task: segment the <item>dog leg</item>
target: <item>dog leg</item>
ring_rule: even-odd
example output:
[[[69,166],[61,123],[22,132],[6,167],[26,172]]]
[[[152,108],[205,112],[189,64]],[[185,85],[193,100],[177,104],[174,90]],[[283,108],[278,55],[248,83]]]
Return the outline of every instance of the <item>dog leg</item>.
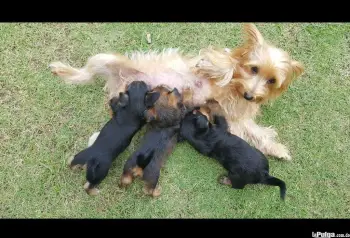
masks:
[[[128,58],[122,55],[112,54],[98,54],[89,58],[86,64],[83,68],[75,68],[65,64],[61,62],[54,62],[49,65],[52,73],[58,76],[64,80],[68,84],[83,84],[92,82],[97,75],[106,76],[112,76],[116,69],[121,65],[129,60]],[[114,66],[114,69],[110,68]]]
[[[274,129],[266,127],[262,127],[256,124],[253,120],[250,119],[248,120],[238,122],[230,123],[230,129],[231,133],[236,135],[247,141],[252,143],[252,145],[266,155],[273,156],[285,160],[291,160],[291,157],[287,148],[287,147],[277,142],[276,141],[277,133]]]
[[[143,189],[144,193],[148,195],[150,195],[154,197],[157,197],[161,195],[161,189],[158,183],[160,175],[160,167],[157,163],[157,166],[153,167],[152,165],[145,168],[143,172],[143,180],[145,181],[145,185]]]

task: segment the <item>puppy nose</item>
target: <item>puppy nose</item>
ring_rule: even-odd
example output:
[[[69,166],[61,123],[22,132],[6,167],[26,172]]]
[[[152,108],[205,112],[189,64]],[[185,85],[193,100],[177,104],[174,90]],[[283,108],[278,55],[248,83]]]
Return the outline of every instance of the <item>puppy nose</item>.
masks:
[[[249,93],[245,92],[244,94],[244,98],[249,101],[253,99],[253,95],[252,97]]]

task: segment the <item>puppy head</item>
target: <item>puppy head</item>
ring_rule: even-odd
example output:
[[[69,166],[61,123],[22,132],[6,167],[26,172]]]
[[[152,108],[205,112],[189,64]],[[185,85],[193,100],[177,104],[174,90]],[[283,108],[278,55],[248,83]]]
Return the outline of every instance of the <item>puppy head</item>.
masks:
[[[181,139],[185,139],[190,140],[195,134],[200,133],[206,132],[210,127],[211,125],[206,115],[207,112],[203,110],[203,107],[196,107],[195,109],[187,113],[184,118],[181,122],[180,131],[180,135]]]
[[[119,95],[119,106],[126,109],[131,113],[141,118],[143,118],[143,113],[146,109],[145,97],[146,97],[150,89],[148,85],[145,82],[141,81],[132,81],[126,88],[126,92]]]
[[[194,110],[192,113],[196,116],[193,122],[195,127],[197,131],[206,131],[209,127],[210,123],[209,122],[208,115],[205,111],[205,114],[202,113],[201,109],[199,110]]]
[[[127,93],[121,92],[119,93],[119,97],[112,97],[114,98],[110,99],[109,104],[111,111],[112,116],[115,116],[117,111],[122,109],[123,108],[127,107],[128,104],[129,106],[129,97]]]
[[[237,92],[239,92],[240,96],[249,101],[260,103],[276,98],[286,90],[293,80],[299,77],[304,71],[303,65],[299,62],[292,59],[288,53],[283,50],[272,45],[266,41],[254,24],[245,24],[244,27],[245,39],[244,46],[232,52],[232,56],[238,59],[239,63],[238,72],[231,81],[231,86],[235,88]]]
[[[176,88],[170,89],[165,86],[158,86],[149,93],[149,97],[146,96],[146,101],[147,109],[144,114],[146,121],[151,123],[160,127],[168,127],[173,126],[179,124],[182,117],[182,112],[183,106],[181,94],[179,92]]]

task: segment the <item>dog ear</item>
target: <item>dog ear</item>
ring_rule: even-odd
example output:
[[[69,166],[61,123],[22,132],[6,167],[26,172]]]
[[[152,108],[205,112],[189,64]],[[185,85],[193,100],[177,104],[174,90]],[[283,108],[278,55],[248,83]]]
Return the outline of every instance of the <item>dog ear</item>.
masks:
[[[197,129],[202,130],[200,131],[208,129],[209,125],[209,123],[208,119],[204,116],[199,116],[196,120],[195,124]]]
[[[292,60],[291,63],[292,69],[294,76],[294,78],[298,78],[300,75],[304,73],[305,69],[302,63],[298,62],[299,61]]]
[[[114,114],[117,110],[117,107],[119,102],[119,98],[118,97],[114,97],[109,100],[110,111],[110,115],[112,118]]]
[[[181,95],[176,87],[170,92],[177,96],[181,96]]]
[[[129,103],[129,97],[126,93],[120,92],[119,95],[118,105],[122,107],[124,107],[128,105]]]
[[[152,107],[154,104],[159,98],[160,97],[160,93],[158,92],[148,92],[146,95],[145,99],[145,103],[146,107]]]
[[[264,39],[262,35],[254,24],[250,23],[246,23],[243,25],[243,29],[245,37],[246,42],[251,45],[261,45],[264,43]]]

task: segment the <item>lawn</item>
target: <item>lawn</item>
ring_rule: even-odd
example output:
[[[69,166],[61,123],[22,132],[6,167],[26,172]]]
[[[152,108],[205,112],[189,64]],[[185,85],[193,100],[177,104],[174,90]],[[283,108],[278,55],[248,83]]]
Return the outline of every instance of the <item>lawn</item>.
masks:
[[[270,158],[271,174],[286,181],[288,190],[285,203],[280,201],[278,188],[259,185],[251,185],[239,191],[217,184],[217,177],[225,172],[216,162],[199,154],[186,143],[178,145],[161,174],[162,195],[155,200],[142,194],[142,182],[138,180],[127,191],[117,187],[123,164],[136,147],[141,133],[137,135],[132,144],[114,163],[109,175],[100,187],[101,193],[96,197],[89,197],[82,188],[85,175],[83,171],[73,172],[67,168],[66,159],[86,147],[89,136],[100,129],[109,118],[104,106],[103,80],[99,79],[95,84],[82,86],[67,85],[51,74],[48,66],[50,62],[59,60],[77,66],[83,66],[88,57],[101,52],[124,52],[134,50],[161,49],[165,47],[179,47],[186,52],[196,53],[200,49],[209,45],[233,47],[241,41],[241,25],[236,23],[136,23],[113,24],[61,23],[40,24],[36,23],[14,24],[4,23],[0,25],[1,68],[0,73],[0,100],[1,104],[0,119],[0,217],[5,218],[210,218],[350,218],[350,66],[350,24],[303,24],[299,23],[257,24],[265,38],[289,52],[293,57],[306,65],[306,72],[300,79],[294,82],[286,93],[275,102],[263,107],[263,116],[257,119],[264,125],[272,125],[278,129],[280,140],[290,148],[293,159],[290,163]],[[148,32],[152,34],[152,43],[148,44],[145,37]]]

